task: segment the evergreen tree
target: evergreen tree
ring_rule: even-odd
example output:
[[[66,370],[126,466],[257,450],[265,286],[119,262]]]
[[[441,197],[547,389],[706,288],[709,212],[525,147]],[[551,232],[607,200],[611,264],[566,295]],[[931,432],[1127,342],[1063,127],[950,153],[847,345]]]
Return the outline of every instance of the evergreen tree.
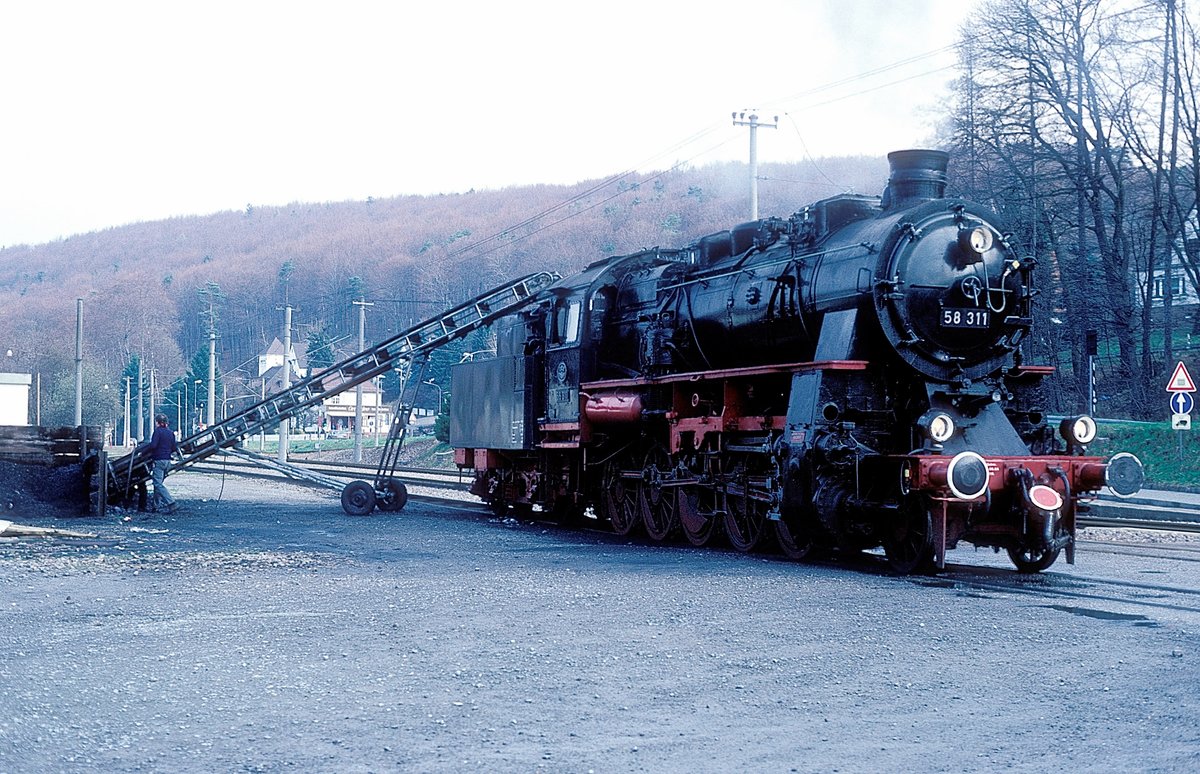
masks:
[[[278,274],[278,282],[282,293],[284,304],[289,303],[289,296],[290,282],[295,270],[295,265],[293,261],[289,260],[281,264]]]
[[[335,363],[334,340],[325,325],[311,329],[306,338],[306,351],[308,366],[311,372],[327,368]]]
[[[165,391],[162,409],[171,419],[179,421],[181,430],[187,436],[204,418],[208,392],[208,352],[206,347],[194,354],[184,375],[176,379]],[[216,419],[220,422],[223,391],[223,377],[218,363],[214,385],[215,404],[214,411]],[[175,416],[171,417],[171,407],[175,412]]]

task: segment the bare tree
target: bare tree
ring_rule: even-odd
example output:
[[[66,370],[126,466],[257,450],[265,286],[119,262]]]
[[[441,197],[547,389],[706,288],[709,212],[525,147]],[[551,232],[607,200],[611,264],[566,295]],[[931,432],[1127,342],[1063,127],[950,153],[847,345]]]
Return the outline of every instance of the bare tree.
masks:
[[[993,0],[981,8],[978,28],[993,30],[986,46],[976,46],[965,32],[958,112],[951,123],[955,150],[973,161],[969,192],[1015,219],[1015,231],[1049,270],[1055,282],[1041,306],[1042,313],[1060,322],[1075,374],[1084,376],[1084,333],[1097,328],[1101,339],[1115,344],[1115,357],[1110,357],[1110,393],[1119,395],[1126,411],[1141,407],[1153,373],[1150,304],[1154,269],[1163,250],[1178,250],[1181,216],[1188,208],[1178,197],[1175,153],[1180,126],[1194,128],[1175,103],[1185,87],[1194,90],[1175,36],[1182,0],[1123,6],[1100,0]],[[1058,341],[1052,336],[1033,342],[1054,360]],[[1076,377],[1074,386],[1081,397],[1086,381]],[[1131,227],[1144,220],[1154,225],[1149,230]]]

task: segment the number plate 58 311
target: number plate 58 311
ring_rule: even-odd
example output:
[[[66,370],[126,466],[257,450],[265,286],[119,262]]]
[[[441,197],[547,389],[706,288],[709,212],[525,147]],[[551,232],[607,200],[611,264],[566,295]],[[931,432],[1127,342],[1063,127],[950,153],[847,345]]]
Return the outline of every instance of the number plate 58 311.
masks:
[[[962,328],[988,328],[990,321],[988,310],[972,308],[954,308],[949,307],[941,309],[941,327]]]

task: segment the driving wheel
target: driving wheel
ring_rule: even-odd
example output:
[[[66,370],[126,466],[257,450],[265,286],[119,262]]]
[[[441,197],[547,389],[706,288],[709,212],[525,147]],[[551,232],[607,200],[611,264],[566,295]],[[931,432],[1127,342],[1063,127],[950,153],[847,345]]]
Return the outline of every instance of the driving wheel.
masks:
[[[895,573],[903,575],[916,572],[929,573],[935,569],[934,559],[932,521],[929,504],[925,497],[917,495],[907,497],[886,528],[883,537],[883,545],[888,564]]]
[[[714,537],[719,520],[716,513],[716,497],[712,488],[695,485],[680,487],[677,497],[677,507],[680,526],[689,543],[696,546],[707,545]]]
[[[623,536],[629,535],[640,522],[640,515],[638,511],[636,485],[632,480],[622,478],[622,467],[619,460],[613,460],[606,464],[602,478],[602,489],[601,498],[605,515],[609,520],[613,530],[617,534]]]
[[[766,505],[750,497],[743,468],[742,475],[736,475],[733,482],[727,485],[725,500],[725,528],[731,544],[736,549],[743,552],[752,551],[760,545],[766,533]]]
[[[812,538],[799,528],[791,526],[786,519],[781,519],[773,523],[777,540],[782,551],[790,559],[798,561],[807,558],[813,549]]]
[[[1019,573],[1031,574],[1040,572],[1050,567],[1056,560],[1060,552],[1058,548],[1048,548],[1032,549],[1031,548],[1008,548],[1007,553]]]
[[[677,507],[677,489],[664,485],[670,472],[670,459],[665,450],[659,447],[647,454],[643,468],[643,477],[637,486],[637,499],[642,522],[649,537],[657,541],[668,540],[679,527],[679,517]]]

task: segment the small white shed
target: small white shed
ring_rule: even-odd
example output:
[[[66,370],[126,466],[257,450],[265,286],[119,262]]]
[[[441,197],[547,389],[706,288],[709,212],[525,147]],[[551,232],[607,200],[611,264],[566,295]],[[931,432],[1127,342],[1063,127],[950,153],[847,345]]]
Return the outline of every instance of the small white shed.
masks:
[[[19,373],[0,373],[0,426],[29,426],[29,398],[32,381],[32,375]]]

